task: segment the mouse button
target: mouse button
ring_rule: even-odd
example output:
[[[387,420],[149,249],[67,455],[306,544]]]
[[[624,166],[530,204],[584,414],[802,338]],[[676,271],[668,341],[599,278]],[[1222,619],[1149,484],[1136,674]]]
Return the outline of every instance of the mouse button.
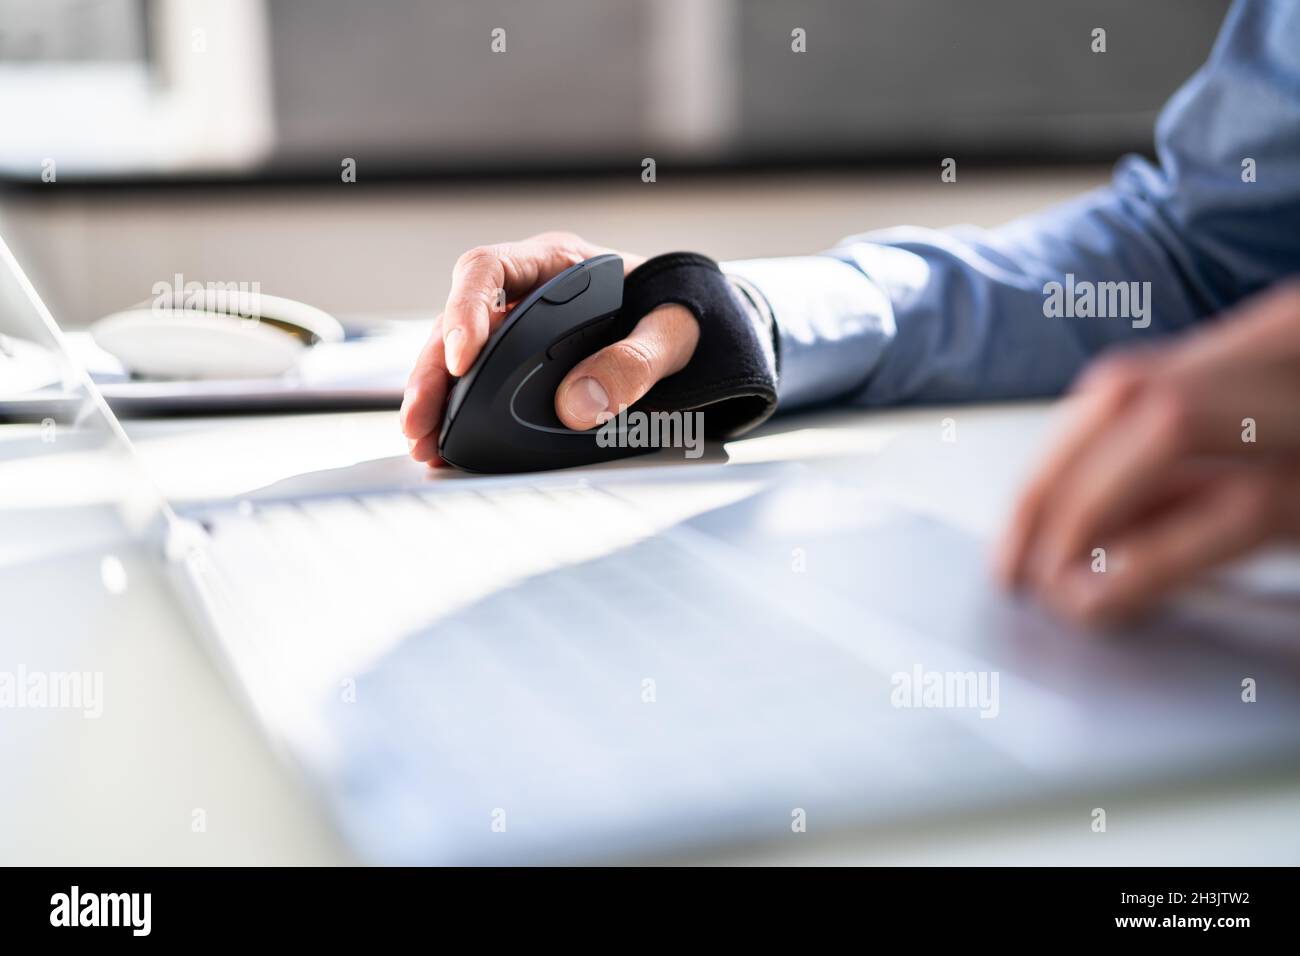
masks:
[[[547,358],[554,361],[568,361],[573,364],[607,344],[606,339],[612,324],[609,318],[588,323],[555,341],[546,351]]]
[[[560,280],[550,287],[544,289],[540,297],[545,301],[557,305],[567,303],[585,291],[591,285],[591,271],[587,269],[579,269],[568,277]]]
[[[508,334],[518,325],[518,321],[529,309],[517,307],[500,327],[493,333],[465,374],[453,382],[444,414],[444,422],[454,418],[471,390],[481,378],[486,382],[485,387],[491,389],[495,380],[499,378],[503,368],[510,365],[515,351],[510,347],[515,339]]]
[[[457,415],[471,384],[469,380],[463,378],[455,383],[452,387],[447,407],[444,413],[442,432],[445,433],[449,424]]]

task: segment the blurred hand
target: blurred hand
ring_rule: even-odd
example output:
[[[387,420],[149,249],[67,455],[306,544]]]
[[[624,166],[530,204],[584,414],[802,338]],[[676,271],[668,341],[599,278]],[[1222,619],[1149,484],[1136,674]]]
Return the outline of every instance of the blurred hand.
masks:
[[[1022,494],[999,550],[998,573],[1006,587],[1027,589],[1063,615],[1086,624],[1104,624],[1133,617],[1194,576],[1277,537],[1300,535],[1300,285],[1286,284],[1240,306],[1234,314],[1163,349],[1101,360],[1081,378],[1076,407],[1063,435]],[[1095,548],[1104,548],[1106,572],[1093,571]]]
[[[449,298],[408,380],[399,420],[414,459],[436,466],[438,433],[453,377],[466,374],[491,333],[523,297],[555,275],[587,258],[615,251],[594,245],[570,233],[552,232],[521,241],[476,247],[463,254],[455,265]],[[601,412],[617,413],[620,405],[632,405],[659,380],[684,368],[697,346],[699,331],[695,317],[682,305],[664,305],[643,316],[628,337],[601,350],[576,365],[559,385],[554,404],[562,424],[577,431],[594,427]],[[645,257],[621,251],[626,274],[645,261]]]

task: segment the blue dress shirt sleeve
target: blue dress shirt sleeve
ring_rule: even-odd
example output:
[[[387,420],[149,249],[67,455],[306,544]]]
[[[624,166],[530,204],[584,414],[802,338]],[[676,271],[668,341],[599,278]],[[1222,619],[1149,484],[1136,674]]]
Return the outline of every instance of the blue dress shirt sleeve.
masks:
[[[1300,272],[1300,2],[1239,0],[1231,9],[1208,61],[1167,103],[1156,125],[1157,164],[1132,155],[1118,163],[1111,185],[1060,206],[991,230],[898,228],[853,236],[820,256],[728,262],[723,267],[763,300],[775,327],[781,409],[835,402],[869,406],[1041,396],[1060,392],[1090,357],[1104,349],[1186,329],[1290,273]],[[1074,304],[1089,288],[1096,292],[1094,305]],[[1107,302],[1124,314],[1093,315]]]

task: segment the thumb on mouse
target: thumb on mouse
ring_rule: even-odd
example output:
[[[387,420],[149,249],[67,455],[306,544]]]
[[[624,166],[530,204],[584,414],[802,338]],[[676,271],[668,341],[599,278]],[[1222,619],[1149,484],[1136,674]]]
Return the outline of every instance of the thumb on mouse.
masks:
[[[599,424],[602,413],[618,413],[620,406],[631,406],[660,380],[679,371],[686,366],[698,343],[699,329],[694,315],[681,304],[666,304],[655,309],[642,318],[626,338],[610,345],[580,362],[570,371],[557,389],[555,404],[557,415],[566,428],[585,431]]]

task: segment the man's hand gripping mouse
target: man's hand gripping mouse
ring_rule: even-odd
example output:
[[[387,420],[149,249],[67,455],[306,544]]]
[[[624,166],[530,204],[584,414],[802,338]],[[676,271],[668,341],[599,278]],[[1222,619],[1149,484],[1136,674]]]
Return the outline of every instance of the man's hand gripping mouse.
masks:
[[[571,233],[548,232],[520,241],[475,247],[461,256],[455,265],[451,290],[443,313],[439,316],[409,378],[399,418],[413,458],[437,467],[442,464],[437,455],[438,434],[453,376],[465,375],[491,334],[519,300],[557,274],[587,258],[615,251],[594,245]],[[644,315],[625,338],[580,361],[562,380],[555,397],[556,414],[566,427],[581,431],[594,427],[602,413],[616,413],[621,406],[631,406],[662,379],[684,369],[699,342],[699,326],[693,314],[683,305],[665,304]],[[645,256],[619,251],[628,274],[645,261]]]

